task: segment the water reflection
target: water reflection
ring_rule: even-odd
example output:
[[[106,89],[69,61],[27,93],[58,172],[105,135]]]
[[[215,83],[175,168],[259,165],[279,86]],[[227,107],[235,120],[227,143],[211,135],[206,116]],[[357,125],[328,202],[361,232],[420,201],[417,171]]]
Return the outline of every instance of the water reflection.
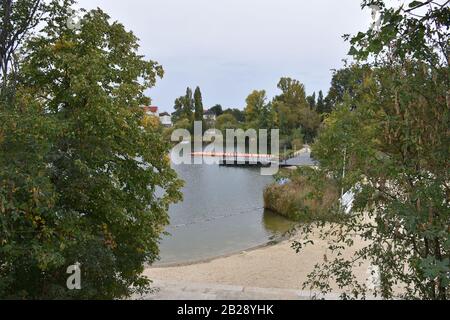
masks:
[[[269,210],[265,210],[263,215],[263,219],[262,224],[265,229],[276,237],[285,236],[287,231],[289,231],[296,225],[292,221],[288,220],[277,214]]]

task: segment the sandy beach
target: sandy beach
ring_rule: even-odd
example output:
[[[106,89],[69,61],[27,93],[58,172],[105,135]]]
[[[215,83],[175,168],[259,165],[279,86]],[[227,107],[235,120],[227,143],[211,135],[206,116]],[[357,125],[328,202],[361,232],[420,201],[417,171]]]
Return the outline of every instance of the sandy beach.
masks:
[[[307,275],[312,271],[315,264],[323,262],[324,256],[331,260],[332,254],[327,248],[327,242],[316,238],[313,245],[308,246],[297,254],[291,246],[295,239],[286,240],[280,243],[233,255],[195,264],[170,267],[151,267],[145,270],[144,274],[154,281],[174,281],[226,285],[245,286],[263,288],[296,289],[301,291],[303,282],[307,279]],[[367,275],[367,266],[363,266],[355,270],[356,277],[362,281],[366,281]],[[360,248],[364,243],[356,241],[353,249],[345,252],[344,257],[350,257],[355,249]],[[336,286],[335,292],[340,292]]]

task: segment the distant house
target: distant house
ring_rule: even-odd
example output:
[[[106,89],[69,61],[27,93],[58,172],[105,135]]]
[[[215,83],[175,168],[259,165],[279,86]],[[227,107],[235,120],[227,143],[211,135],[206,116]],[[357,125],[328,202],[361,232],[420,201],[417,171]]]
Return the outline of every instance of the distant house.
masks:
[[[159,108],[156,106],[141,106],[146,114],[149,116],[152,116],[158,118],[161,124],[165,127],[172,127],[172,123],[171,116],[168,112],[159,113]]]
[[[142,107],[147,115],[152,116],[158,117],[158,107],[156,106],[142,106]]]
[[[214,111],[210,110],[206,110],[204,113],[204,120],[208,121],[209,122],[215,122],[217,118],[217,116]]]
[[[170,113],[164,112],[160,114],[159,115],[159,116],[161,124],[165,127],[172,127],[172,122]]]

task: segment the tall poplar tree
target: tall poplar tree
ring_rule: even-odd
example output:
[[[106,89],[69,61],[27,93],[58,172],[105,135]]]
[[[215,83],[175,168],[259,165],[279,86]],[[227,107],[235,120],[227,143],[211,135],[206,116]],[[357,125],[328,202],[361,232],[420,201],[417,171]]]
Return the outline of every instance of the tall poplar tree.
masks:
[[[195,117],[195,121],[203,121],[203,113],[204,111],[202,97],[201,91],[199,87],[198,86],[195,90],[194,95],[194,107]]]

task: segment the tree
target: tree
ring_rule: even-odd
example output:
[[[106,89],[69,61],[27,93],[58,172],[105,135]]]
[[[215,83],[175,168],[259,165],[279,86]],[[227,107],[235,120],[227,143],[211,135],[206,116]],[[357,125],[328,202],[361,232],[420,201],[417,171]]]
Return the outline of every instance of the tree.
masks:
[[[363,1],[363,7],[379,6],[382,18],[379,30],[372,29],[349,38],[352,45],[350,52],[365,68],[362,82],[356,87],[356,95],[344,95],[344,101],[329,117],[313,151],[320,162],[324,174],[335,177],[346,190],[352,189],[357,195],[350,215],[343,217],[341,223],[327,226],[321,222],[317,224],[335,257],[316,266],[305,285],[326,292],[331,290],[331,281],[336,281],[340,287],[347,289],[346,297],[364,298],[369,293],[386,298],[398,297],[409,299],[448,299],[450,292],[450,209],[449,143],[448,125],[450,121],[448,59],[448,34],[450,9],[443,2],[429,1],[409,1],[399,8],[388,8],[383,1]],[[353,268],[369,262],[379,275],[379,283],[372,291],[354,276]],[[365,244],[362,249],[357,249],[351,259],[345,259],[341,254],[343,250],[353,250],[352,246],[356,238],[362,239]],[[296,242],[296,249],[301,250],[305,242]],[[347,174],[342,177],[343,168]]]
[[[0,38],[0,95],[3,99],[7,93],[8,86],[8,82],[13,82],[9,87],[14,90],[15,83],[17,75],[17,50],[26,38],[30,31],[38,24],[44,13],[44,3],[40,0],[3,0],[0,6],[0,17],[1,21]],[[13,93],[11,91],[9,99]]]
[[[178,121],[180,119],[184,117],[184,112],[183,97],[179,97],[175,99],[174,103],[174,107],[173,107],[175,111],[172,114],[172,120],[174,123]]]
[[[210,108],[210,111],[214,113],[217,117],[223,114],[224,112],[222,106],[219,104],[216,105]]]
[[[238,127],[238,123],[235,117],[231,114],[223,114],[216,119],[216,127],[217,129],[222,131],[223,132],[227,129],[237,129]]]
[[[277,86],[282,92],[282,94],[274,98],[274,100],[283,102],[288,105],[292,108],[297,108],[298,109],[306,106],[307,104],[306,96],[305,92],[304,85],[297,80],[289,78],[281,78]]]
[[[311,96],[307,96],[307,100],[311,110],[316,110],[316,93],[314,92]]]
[[[353,64],[349,66],[339,70],[334,70],[329,92],[323,103],[322,113],[329,113],[340,104],[344,102],[344,99],[346,95],[355,100],[357,99],[358,89],[356,88],[360,87],[364,79],[365,74],[368,70],[367,71],[368,66],[361,65],[357,64]]]
[[[323,92],[320,89],[318,96],[318,98],[316,106],[317,106],[316,109],[318,113],[322,115],[322,114],[326,113],[327,110],[326,110],[324,98]]]
[[[306,97],[304,86],[297,80],[289,78],[281,78],[278,84],[278,88],[283,92],[273,99],[273,107],[277,113],[278,123],[282,135],[288,136],[292,136],[294,132],[300,128],[305,137],[310,141],[315,137],[320,122],[312,121],[314,119],[318,119],[316,111],[310,109],[310,104]]]
[[[202,95],[199,87],[197,87],[194,93],[194,97],[195,115],[195,121],[203,121],[203,108]]]
[[[114,299],[148,291],[149,280],[141,275],[145,264],[154,262],[158,256],[158,242],[168,220],[168,205],[181,197],[178,189],[182,186],[171,166],[167,156],[170,147],[152,125],[147,125],[140,105],[149,103],[143,92],[155,84],[157,78],[163,75],[162,67],[154,61],[146,61],[138,53],[137,38],[117,22],[109,23],[110,18],[99,9],[85,14],[80,31],[71,30],[65,25],[70,13],[65,1],[54,1],[47,9],[50,18],[40,32],[26,42],[19,64],[19,76],[16,104],[10,106],[0,105],[0,226],[0,297],[33,299],[72,298]],[[69,291],[66,287],[67,267],[80,263],[82,290]]]
[[[247,97],[246,102],[246,106],[244,111],[246,120],[249,123],[253,123],[256,127],[259,119],[261,110],[263,109],[266,103],[267,98],[265,90],[264,90],[259,91],[255,90]]]
[[[175,100],[174,105],[175,112],[173,114],[173,121],[176,122],[180,119],[184,118],[188,118],[192,123],[194,119],[194,111],[195,113],[194,106],[195,104],[193,96],[192,89],[188,87],[186,90],[186,94],[185,95],[180,97]]]
[[[241,123],[245,122],[245,114],[242,110],[235,108],[228,108],[230,109],[226,109],[223,113],[227,114],[231,114],[237,121]]]
[[[305,143],[309,143],[313,142],[315,137],[317,133],[317,131],[321,123],[321,119],[317,112],[313,110],[308,108],[304,108],[299,111],[299,115],[301,120],[301,130],[304,137]]]
[[[259,115],[257,120],[258,124],[258,128],[269,130],[275,129],[276,125],[276,113],[273,107],[272,108],[272,103],[268,103],[263,105],[261,109],[259,111]]]
[[[309,107],[306,97],[304,86],[297,80],[289,78],[281,78],[277,87],[283,92],[273,99],[273,106],[277,113],[278,119],[278,123],[281,133],[285,135],[290,135],[292,131],[300,127],[299,111],[304,108]]]
[[[194,101],[193,96],[192,89],[188,87],[186,90],[186,93],[183,100],[184,112],[185,116],[191,119],[192,119],[193,114],[194,110]]]

